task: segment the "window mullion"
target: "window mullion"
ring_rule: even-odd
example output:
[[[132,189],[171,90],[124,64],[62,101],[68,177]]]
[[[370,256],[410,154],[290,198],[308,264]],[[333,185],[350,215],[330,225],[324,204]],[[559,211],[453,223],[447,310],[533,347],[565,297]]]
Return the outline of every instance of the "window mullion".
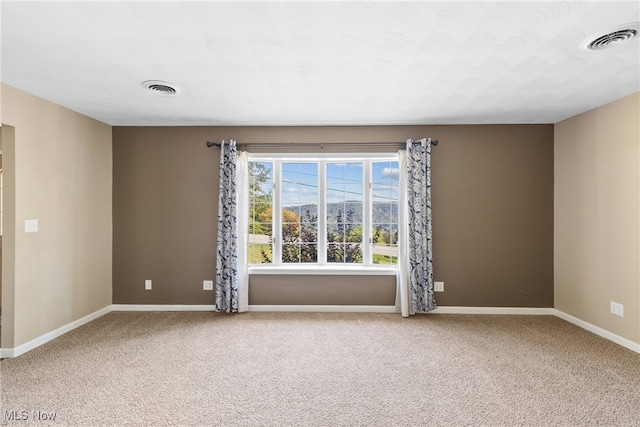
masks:
[[[372,220],[371,185],[371,161],[368,160],[363,162],[363,222],[363,265],[372,265],[372,228],[371,224]]]
[[[282,222],[281,218],[282,214],[281,201],[281,161],[273,161],[273,202],[272,208],[273,234],[272,238],[273,242],[272,251],[273,249],[273,263],[276,265],[282,265]]]
[[[321,160],[318,164],[318,241],[318,264],[327,264],[327,238],[326,221],[327,217],[326,194],[326,162]]]

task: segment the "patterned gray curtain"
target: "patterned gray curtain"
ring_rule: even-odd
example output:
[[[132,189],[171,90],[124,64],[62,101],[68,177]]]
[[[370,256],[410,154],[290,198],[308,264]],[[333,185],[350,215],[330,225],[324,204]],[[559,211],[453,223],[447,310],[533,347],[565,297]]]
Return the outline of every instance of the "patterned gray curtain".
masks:
[[[218,218],[217,254],[216,277],[216,311],[238,312],[238,299],[239,295],[238,288],[238,204],[236,174],[236,168],[237,154],[236,141],[232,140],[228,142],[223,141],[220,148],[220,172]]]
[[[431,205],[431,139],[425,139],[416,141],[409,139],[406,144],[407,162],[407,189],[408,223],[407,231],[408,237],[408,261],[409,267],[408,282],[411,312],[427,312],[436,308],[433,285],[432,244]]]

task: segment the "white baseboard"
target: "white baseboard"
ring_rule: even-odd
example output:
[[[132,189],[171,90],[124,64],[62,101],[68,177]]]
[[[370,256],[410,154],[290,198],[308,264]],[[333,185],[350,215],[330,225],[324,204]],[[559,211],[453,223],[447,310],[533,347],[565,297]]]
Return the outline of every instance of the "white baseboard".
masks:
[[[556,311],[552,308],[539,308],[517,307],[472,307],[450,306],[440,306],[429,313],[438,314],[487,314],[532,315],[554,315]]]
[[[140,304],[113,304],[111,307],[113,311],[215,311],[215,305],[162,305]]]
[[[396,313],[397,311],[395,306],[370,306],[348,305],[249,305],[248,311],[253,312],[332,312],[383,313]]]
[[[554,315],[573,324],[593,333],[611,341],[631,350],[637,353],[640,353],[640,343],[636,343],[599,327],[575,317],[556,309],[553,309]]]
[[[396,306],[364,306],[342,305],[249,305],[248,311],[257,312],[361,312],[384,313],[396,313]],[[115,304],[111,306],[113,311],[211,311],[215,311],[215,305],[158,305],[142,304],[138,305],[130,304]]]
[[[69,323],[52,331],[38,337],[14,348],[4,348],[0,350],[0,358],[17,357],[56,338],[68,332],[94,320],[110,312],[112,306],[108,306],[94,312],[75,321]]]
[[[255,312],[340,312],[397,313],[396,306],[375,306],[353,305],[249,305],[248,311]],[[550,308],[493,307],[468,307],[442,306],[430,312],[436,314],[504,314],[537,315],[554,315],[554,309]],[[115,304],[111,306],[113,311],[215,311],[215,305],[170,305],[132,304]]]

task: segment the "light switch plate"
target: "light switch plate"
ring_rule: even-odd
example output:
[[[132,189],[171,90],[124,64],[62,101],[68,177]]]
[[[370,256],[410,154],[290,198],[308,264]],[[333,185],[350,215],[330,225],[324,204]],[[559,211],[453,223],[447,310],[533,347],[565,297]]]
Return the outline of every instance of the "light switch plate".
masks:
[[[25,220],[25,233],[30,233],[39,231],[38,230],[38,220],[36,219],[29,219]]]

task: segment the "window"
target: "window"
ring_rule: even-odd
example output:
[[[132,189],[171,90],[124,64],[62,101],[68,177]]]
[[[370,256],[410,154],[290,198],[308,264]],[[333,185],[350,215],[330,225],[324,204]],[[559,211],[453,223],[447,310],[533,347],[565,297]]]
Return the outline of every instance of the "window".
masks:
[[[372,235],[373,249],[372,253],[373,263],[387,263],[396,264],[398,251],[398,204],[399,182],[399,166],[397,160],[374,162],[372,166]]]
[[[326,164],[326,198],[327,262],[344,263],[363,263],[363,243],[364,197],[363,163],[359,162],[339,163],[331,162]]]
[[[259,155],[250,155],[249,162],[250,204],[248,262],[252,264],[291,265],[309,265],[345,264],[366,266],[384,264],[397,264],[398,224],[398,200],[399,180],[397,155],[390,155],[371,157],[322,158],[278,157]]]
[[[270,263],[273,255],[273,247],[271,238],[273,227],[273,164],[269,162],[249,162],[249,249],[248,258],[249,264]]]

